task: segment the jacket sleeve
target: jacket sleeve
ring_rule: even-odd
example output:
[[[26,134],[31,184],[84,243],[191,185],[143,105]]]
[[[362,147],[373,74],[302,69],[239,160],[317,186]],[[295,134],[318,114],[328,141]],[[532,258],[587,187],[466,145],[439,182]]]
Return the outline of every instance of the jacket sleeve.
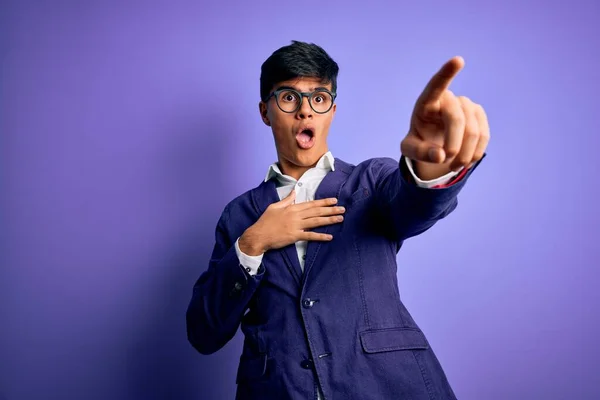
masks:
[[[464,186],[468,178],[479,165],[485,156],[476,163],[455,183],[447,187],[431,188],[422,187],[409,180],[410,175],[403,157],[398,162],[391,159],[381,159],[379,163],[374,166],[376,199],[382,216],[382,223],[397,241],[402,241],[425,232],[438,221],[446,217],[456,208],[458,203],[457,196]]]
[[[229,213],[226,207],[218,222],[215,234],[215,242],[208,268],[199,278],[193,288],[193,294],[186,313],[187,336],[189,341],[196,350],[202,354],[211,354],[222,348],[235,334],[247,309],[251,299],[264,275],[264,268],[261,264],[257,274],[252,276],[247,273],[241,265],[236,253],[235,245],[228,230]]]

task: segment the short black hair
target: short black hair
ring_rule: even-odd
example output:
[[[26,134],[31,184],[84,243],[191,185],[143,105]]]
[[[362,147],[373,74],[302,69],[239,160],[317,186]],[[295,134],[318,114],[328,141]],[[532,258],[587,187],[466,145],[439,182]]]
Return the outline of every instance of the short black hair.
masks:
[[[270,92],[274,85],[280,82],[299,77],[310,77],[319,78],[323,84],[331,83],[332,87],[332,92],[336,93],[337,89],[337,78],[339,70],[338,64],[319,46],[315,44],[298,41],[293,40],[291,44],[280,48],[273,52],[271,56],[262,64],[260,80],[260,95],[263,102],[269,96]]]

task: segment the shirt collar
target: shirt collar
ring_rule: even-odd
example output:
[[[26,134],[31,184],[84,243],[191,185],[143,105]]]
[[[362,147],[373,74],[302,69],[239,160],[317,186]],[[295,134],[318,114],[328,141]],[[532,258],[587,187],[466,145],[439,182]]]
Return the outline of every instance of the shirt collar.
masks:
[[[327,151],[319,160],[314,168],[327,171],[335,171],[335,160],[331,152]],[[280,177],[286,177],[281,171],[277,162],[275,162],[269,166],[264,182],[268,182],[271,178],[279,176]]]

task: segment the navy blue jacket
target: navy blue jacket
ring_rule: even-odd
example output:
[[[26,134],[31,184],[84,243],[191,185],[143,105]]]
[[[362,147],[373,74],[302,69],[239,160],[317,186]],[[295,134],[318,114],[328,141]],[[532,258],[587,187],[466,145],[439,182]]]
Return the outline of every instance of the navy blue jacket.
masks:
[[[346,210],[344,222],[314,230],[332,234],[334,238],[331,242],[308,242],[304,273],[302,273],[294,244],[265,254],[257,275],[249,276],[240,265],[234,246],[236,239],[255,222],[270,204],[279,201],[274,180],[264,182],[233,200],[225,208],[216,226],[216,241],[208,269],[197,280],[187,312],[187,334],[190,342],[201,354],[211,354],[223,347],[235,334],[240,325],[244,335],[244,344],[237,374],[237,399],[283,400],[288,399],[316,399],[316,389],[319,384],[326,399],[363,400],[401,399],[424,400],[456,398],[428,341],[401,301],[398,288],[396,256],[404,240],[424,232],[456,208],[458,194],[479,163],[475,164],[460,181],[447,188],[434,189],[420,188],[406,179],[405,163],[388,158],[371,159],[354,166],[335,158],[335,171],[328,173],[318,188],[314,199],[337,197]]]

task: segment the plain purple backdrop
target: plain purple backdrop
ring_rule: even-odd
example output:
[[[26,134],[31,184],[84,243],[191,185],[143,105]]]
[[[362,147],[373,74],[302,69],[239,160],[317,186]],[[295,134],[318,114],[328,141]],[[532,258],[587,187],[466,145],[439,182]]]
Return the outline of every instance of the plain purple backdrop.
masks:
[[[240,335],[214,356],[200,356],[186,341],[185,312],[195,280],[206,269],[218,216],[229,199],[258,184],[276,157],[272,136],[258,116],[260,65],[271,52],[295,39],[319,43],[340,63],[338,111],[329,136],[332,154],[352,163],[379,156],[399,157],[399,143],[406,132],[413,103],[432,74],[450,57],[462,54],[467,64],[450,89],[485,106],[493,133],[487,156],[460,196],[458,210],[427,233],[408,241],[399,255],[399,279],[403,299],[434,346],[459,399],[600,399],[600,331],[598,186],[599,106],[600,6],[595,1],[415,2],[210,2],[33,2],[12,0],[0,3],[0,182],[1,186],[0,333],[0,400],[61,399],[232,399],[241,341]]]

